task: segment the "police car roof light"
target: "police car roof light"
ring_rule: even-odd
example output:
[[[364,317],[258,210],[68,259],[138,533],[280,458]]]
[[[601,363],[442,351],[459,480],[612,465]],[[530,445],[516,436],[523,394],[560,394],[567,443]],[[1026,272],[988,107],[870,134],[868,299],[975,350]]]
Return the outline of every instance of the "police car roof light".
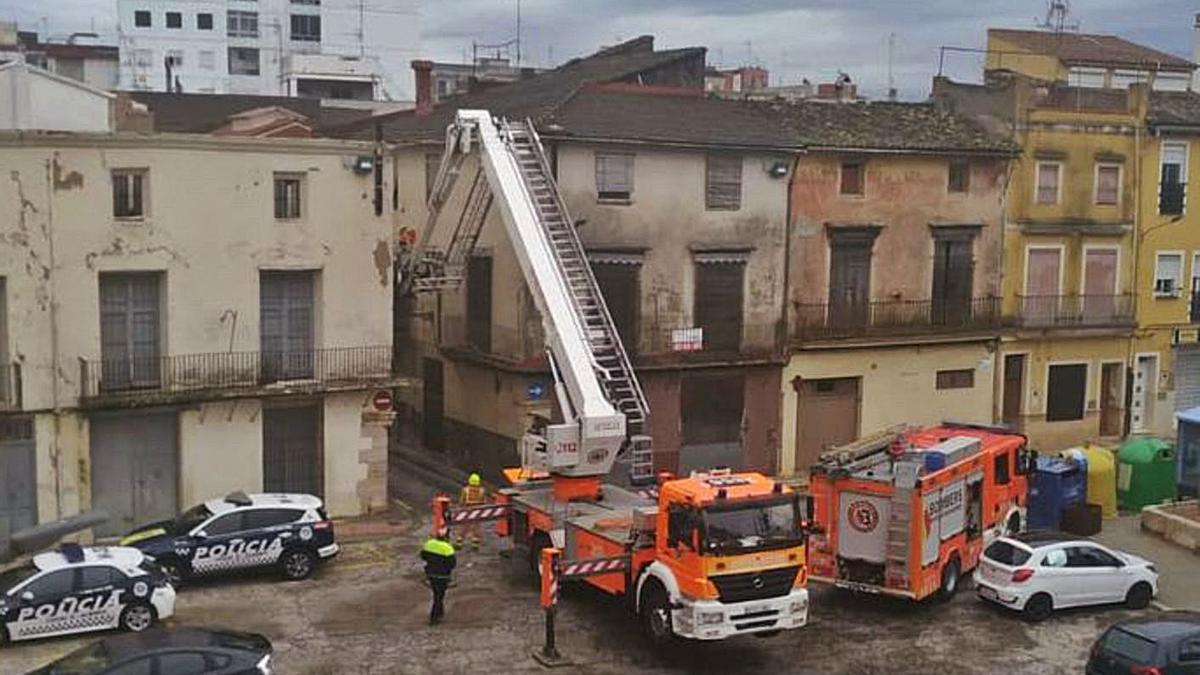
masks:
[[[60,552],[68,563],[78,563],[83,562],[85,558],[85,554],[82,546],[77,543],[66,542],[60,545]]]
[[[225,497],[225,501],[236,506],[249,506],[253,503],[244,491],[239,490],[230,493]]]

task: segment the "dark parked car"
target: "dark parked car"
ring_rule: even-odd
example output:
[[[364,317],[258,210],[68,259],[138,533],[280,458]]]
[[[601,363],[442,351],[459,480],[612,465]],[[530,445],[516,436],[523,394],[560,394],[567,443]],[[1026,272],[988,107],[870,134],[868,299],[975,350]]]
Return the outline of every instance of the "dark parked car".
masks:
[[[1200,613],[1180,612],[1167,612],[1114,624],[1097,641],[1091,651],[1086,670],[1087,675],[1200,675]]]
[[[194,628],[167,629],[155,628],[141,633],[121,635],[93,643],[35,671],[31,675],[271,675],[271,644],[265,637],[257,634]]]

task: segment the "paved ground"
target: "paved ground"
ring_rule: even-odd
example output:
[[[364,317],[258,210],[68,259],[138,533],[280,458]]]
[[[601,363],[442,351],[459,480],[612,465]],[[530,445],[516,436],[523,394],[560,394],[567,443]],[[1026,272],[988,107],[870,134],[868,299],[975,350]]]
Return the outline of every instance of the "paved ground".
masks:
[[[1140,526],[1140,516],[1135,514],[1104,521],[1102,533],[1095,538],[1108,545],[1151,560],[1158,564],[1161,574],[1158,602],[1169,608],[1180,609],[1200,610],[1200,584],[1196,584],[1195,575],[1200,569],[1200,556],[1151,533],[1143,531]]]
[[[422,535],[415,524],[411,531],[372,541],[347,544],[344,554],[310,581],[283,584],[267,577],[201,585],[183,590],[174,624],[209,625],[263,632],[276,644],[278,673],[373,673],[542,672],[529,655],[542,639],[543,624],[533,584],[517,563],[503,559],[493,550],[464,555],[456,587],[451,589],[448,622],[434,629],[426,625],[428,598],[414,552]],[[570,672],[601,674],[711,672],[927,673],[942,670],[958,673],[1025,673],[1078,672],[1096,635],[1107,625],[1129,615],[1120,608],[1066,613],[1036,627],[981,603],[966,588],[950,605],[914,605],[885,599],[852,597],[824,588],[814,588],[812,626],[765,640],[747,638],[721,643],[692,645],[665,655],[655,655],[645,645],[621,602],[581,587],[567,590],[560,614],[559,647],[576,662]],[[87,638],[52,640],[15,646],[0,652],[0,673],[21,673],[87,642]]]

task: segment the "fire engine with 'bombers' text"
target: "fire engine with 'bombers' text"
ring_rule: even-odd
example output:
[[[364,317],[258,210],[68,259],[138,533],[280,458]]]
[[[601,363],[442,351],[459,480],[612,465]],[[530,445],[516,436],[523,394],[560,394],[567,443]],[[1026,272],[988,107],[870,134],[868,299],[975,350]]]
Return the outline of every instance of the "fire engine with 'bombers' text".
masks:
[[[1026,449],[1026,437],[996,427],[945,423],[930,428],[894,428],[824,452],[811,470],[813,521],[808,550],[813,579],[856,591],[894,595],[918,600],[937,594],[947,599],[957,591],[961,577],[976,567],[983,549],[994,537],[1022,530],[1029,475],[1035,455]]]
[[[557,186],[533,124],[496,119],[487,111],[461,110],[448,130],[444,154],[430,194],[429,221],[402,263],[400,284],[413,292],[456,289],[490,209],[495,203],[543,322],[548,358],[561,421],[537,419],[522,441],[522,467],[505,471],[512,485],[500,491],[495,504],[455,509],[444,496],[435,502],[434,528],[491,520],[518,550],[529,551],[531,568],[540,573],[550,633],[559,580],[577,579],[625,599],[651,639],[661,643],[676,637],[709,640],[752,634],[768,634],[804,626],[808,612],[804,542],[798,498],[788,487],[761,475],[719,469],[680,478],[653,475],[650,439],[644,432],[648,407]],[[467,193],[454,201],[463,208],[453,228],[439,235],[436,222],[460,175],[472,174]],[[629,488],[603,482],[620,454],[628,465]]]

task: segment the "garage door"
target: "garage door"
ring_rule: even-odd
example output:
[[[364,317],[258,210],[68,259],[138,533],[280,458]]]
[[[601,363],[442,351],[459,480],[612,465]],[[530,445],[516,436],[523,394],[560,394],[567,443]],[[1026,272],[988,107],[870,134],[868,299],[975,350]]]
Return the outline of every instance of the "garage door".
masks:
[[[0,417],[0,540],[6,539],[8,534],[35,525],[37,521],[34,425],[31,417]]]
[[[681,444],[678,472],[682,474],[695,470],[704,471],[716,467],[743,468],[745,464],[743,449],[744,377],[741,373],[733,375],[698,375],[684,378],[681,384]]]
[[[1175,407],[1177,412],[1200,406],[1200,346],[1178,346],[1175,351],[1175,370],[1174,374],[1175,390]]]
[[[90,438],[92,477],[92,506],[109,512],[110,520],[94,529],[98,537],[123,534],[140,525],[175,516],[178,510],[178,469],[177,414],[165,413],[109,415],[97,415],[90,419]]]

